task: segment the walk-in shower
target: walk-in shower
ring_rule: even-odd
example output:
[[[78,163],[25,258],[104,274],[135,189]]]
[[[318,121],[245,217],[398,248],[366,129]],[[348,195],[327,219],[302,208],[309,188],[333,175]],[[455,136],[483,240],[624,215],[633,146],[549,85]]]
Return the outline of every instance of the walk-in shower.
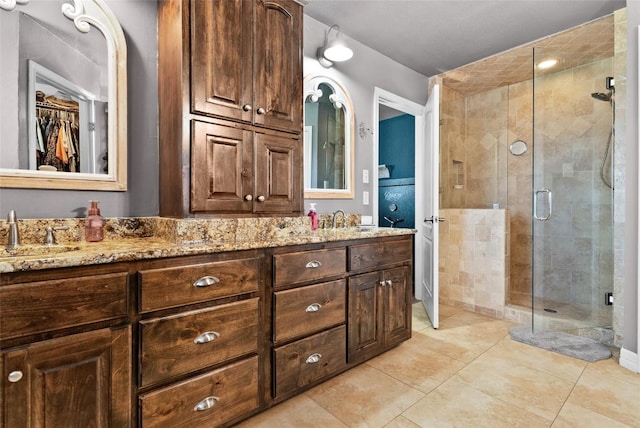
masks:
[[[444,209],[490,209],[495,206],[508,210],[509,223],[504,264],[470,265],[451,258],[459,251],[461,260],[471,249],[491,254],[498,253],[490,238],[492,232],[478,216],[457,233],[461,244],[446,253],[452,255],[446,262],[452,274],[444,276],[440,286],[449,290],[448,303],[507,318],[520,324],[532,325],[534,331],[602,329],[621,324],[621,313],[615,315],[608,295],[614,291],[614,190],[615,134],[624,132],[614,127],[615,96],[624,96],[624,84],[615,89],[609,75],[623,80],[624,70],[616,70],[620,55],[614,55],[617,35],[626,33],[615,29],[626,22],[623,11],[462,67],[435,77],[442,84],[440,142],[440,207]],[[494,274],[504,266],[507,270],[507,283],[501,307],[499,299],[502,294],[484,287],[482,280]],[[537,63],[554,58],[555,68],[539,69]],[[509,149],[515,142],[525,142],[528,150],[515,152]],[[470,245],[471,238],[487,238],[487,244]],[[497,64],[509,64],[498,71]]]

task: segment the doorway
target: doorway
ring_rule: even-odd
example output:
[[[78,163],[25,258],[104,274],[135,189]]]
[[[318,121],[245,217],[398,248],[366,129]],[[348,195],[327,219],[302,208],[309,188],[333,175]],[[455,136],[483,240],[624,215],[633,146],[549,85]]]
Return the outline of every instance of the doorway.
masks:
[[[423,131],[424,125],[423,118],[424,106],[376,87],[374,91],[373,122],[373,151],[372,180],[372,207],[374,224],[390,226],[394,223],[399,227],[407,221],[408,215],[400,209],[407,209],[404,205],[396,204],[395,211],[391,201],[384,202],[384,198],[380,198],[380,179],[385,180],[387,184],[394,179],[394,170],[398,173],[398,165],[384,165],[388,169],[380,168],[380,121],[402,116],[410,121],[410,117],[413,117],[414,127],[412,144],[406,144],[398,143],[397,151],[405,153],[409,150],[407,158],[413,163],[413,168],[414,178],[410,180],[406,177],[399,177],[398,180],[404,180],[404,186],[408,181],[413,181],[410,187],[406,187],[402,190],[411,189],[413,194],[413,205],[410,209],[412,218],[417,222],[424,217],[422,210],[422,200],[424,181],[422,168],[420,161],[423,157],[424,135]],[[422,278],[423,264],[423,257],[421,245],[414,245],[414,295],[416,299],[422,299],[420,287],[415,287],[416,278]],[[389,220],[385,220],[380,214],[381,202],[387,206]],[[402,181],[398,184],[403,185]]]

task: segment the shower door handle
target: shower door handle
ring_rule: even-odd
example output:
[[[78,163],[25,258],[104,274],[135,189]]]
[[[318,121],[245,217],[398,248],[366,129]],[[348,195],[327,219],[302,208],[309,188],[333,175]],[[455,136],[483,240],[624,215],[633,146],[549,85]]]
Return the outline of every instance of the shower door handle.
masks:
[[[546,221],[550,219],[552,214],[552,191],[549,189],[543,189],[539,190],[536,190],[534,195],[533,206],[533,211],[534,211],[533,215],[536,220],[542,221]],[[538,210],[537,205],[538,195],[542,193],[546,193],[547,197],[548,205],[549,210],[547,215],[542,217],[538,216]]]

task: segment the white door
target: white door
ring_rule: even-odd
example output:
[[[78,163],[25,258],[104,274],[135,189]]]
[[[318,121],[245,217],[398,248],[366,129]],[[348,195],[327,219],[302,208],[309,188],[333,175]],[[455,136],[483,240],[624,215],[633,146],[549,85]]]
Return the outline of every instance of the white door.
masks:
[[[416,226],[420,228],[418,238],[421,242],[422,248],[423,265],[421,283],[421,295],[423,304],[434,328],[438,328],[439,324],[438,301],[438,222],[444,220],[438,218],[439,202],[439,85],[435,85],[425,107],[424,118],[425,133],[424,138],[425,142],[424,146],[423,203],[423,218],[420,226],[420,219],[416,219]]]

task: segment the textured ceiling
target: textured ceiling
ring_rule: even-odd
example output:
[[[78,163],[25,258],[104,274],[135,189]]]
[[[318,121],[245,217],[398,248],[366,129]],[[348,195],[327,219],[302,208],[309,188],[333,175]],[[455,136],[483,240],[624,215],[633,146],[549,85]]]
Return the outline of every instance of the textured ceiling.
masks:
[[[328,25],[337,24],[345,34],[396,61],[426,76],[432,76],[514,48],[610,14],[615,10],[625,6],[625,0],[413,0],[310,0],[304,10],[307,15]]]

